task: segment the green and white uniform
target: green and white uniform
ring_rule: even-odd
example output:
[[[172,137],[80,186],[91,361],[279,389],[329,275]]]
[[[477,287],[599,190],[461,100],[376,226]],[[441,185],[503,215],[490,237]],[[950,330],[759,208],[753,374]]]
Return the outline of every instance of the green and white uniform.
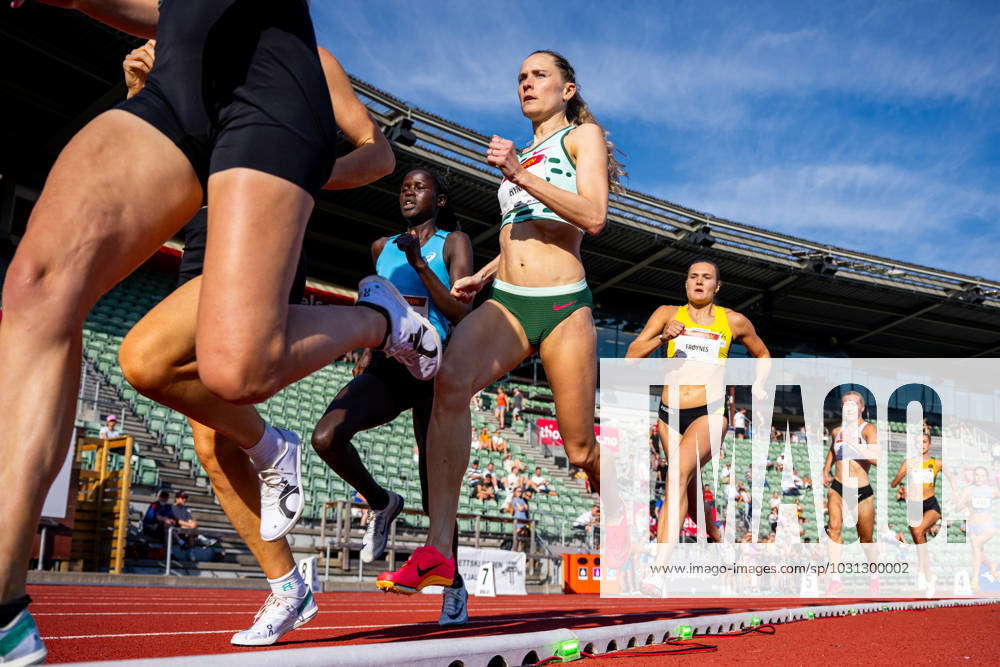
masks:
[[[593,297],[585,279],[568,285],[540,287],[525,287],[494,280],[490,299],[502,305],[518,319],[531,345],[537,348],[556,326],[578,309],[586,307],[593,308]],[[576,166],[565,147],[565,138],[575,126],[570,125],[557,131],[535,146],[518,153],[521,166],[531,173],[564,190],[577,193]],[[538,220],[570,224],[528,192],[505,178],[501,183],[498,194],[502,218],[501,228],[509,224]]]

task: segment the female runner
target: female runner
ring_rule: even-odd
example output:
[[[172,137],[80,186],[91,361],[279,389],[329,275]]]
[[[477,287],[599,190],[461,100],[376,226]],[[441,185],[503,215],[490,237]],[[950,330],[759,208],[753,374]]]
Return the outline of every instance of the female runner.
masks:
[[[252,422],[261,419],[255,407],[232,405],[218,400],[199,384],[195,347],[198,298],[205,257],[206,209],[202,209],[184,228],[185,242],[177,291],[151,310],[127,335],[120,349],[120,360],[126,379],[142,394],[189,415],[204,415],[209,410],[229,412],[231,417]],[[235,440],[191,418],[190,422],[197,455],[229,520],[252,552],[267,577],[272,592],[251,627],[233,635],[231,642],[238,645],[270,645],[285,633],[310,621],[318,610],[307,585],[303,582],[286,539],[282,536],[269,541],[261,538],[261,512],[260,477],[270,475],[257,469]],[[327,187],[347,187],[378,178],[392,155],[390,147],[353,92],[348,77],[334,57],[324,49],[318,49],[339,127],[356,149],[339,160],[337,172]],[[142,90],[157,55],[152,41],[132,52],[124,63],[130,99]],[[301,304],[306,281],[304,258],[301,254],[287,303]]]
[[[878,452],[878,436],[876,427],[864,420],[865,404],[863,396],[858,391],[848,391],[842,397],[841,402],[843,418],[842,425],[835,427],[831,433],[833,440],[826,456],[823,471],[825,484],[829,484],[827,503],[828,520],[826,530],[831,542],[831,562],[838,565],[842,538],[844,499],[844,485],[857,494],[857,531],[861,545],[874,545],[875,498],[869,479],[870,466],[877,464]],[[842,587],[838,572],[834,572],[829,584],[827,594],[836,594]],[[878,579],[873,572],[870,578],[870,592],[878,593]],[[871,561],[873,553],[873,547],[865,547]]]
[[[973,484],[965,489],[957,504],[958,508],[971,510],[967,529],[972,550],[972,566],[971,575],[973,591],[978,591],[982,565],[986,565],[994,581],[1000,581],[1000,574],[994,562],[985,555],[985,545],[996,535],[996,528],[992,511],[993,500],[1000,499],[1000,490],[989,478],[988,470],[982,465],[974,469]]]
[[[713,443],[721,443],[729,425],[724,413],[725,402],[723,381],[719,375],[734,340],[740,341],[754,358],[768,360],[771,356],[749,319],[737,312],[716,305],[714,300],[721,287],[718,267],[712,262],[700,260],[689,265],[685,285],[687,303],[682,306],[661,306],[652,314],[641,332],[628,348],[626,358],[646,358],[655,350],[666,343],[666,357],[687,358],[703,364],[684,367],[684,381],[679,388],[678,407],[679,424],[669,424],[669,386],[664,386],[659,409],[658,434],[665,456],[669,457],[670,429],[680,436],[678,470],[679,485],[674,489],[669,476],[657,526],[657,543],[676,543],[685,516],[691,511],[693,517],[698,503],[704,503],[708,537],[713,542],[719,541],[719,530],[711,520],[712,508],[697,485],[696,471],[713,457]],[[662,577],[651,576],[644,579],[644,592],[655,596],[661,593]],[[665,565],[672,549],[664,548],[657,551],[657,565]],[[688,377],[697,373],[702,383]],[[724,393],[709,395],[713,390]]]
[[[380,589],[410,594],[432,584],[451,584],[456,564],[450,556],[458,496],[470,452],[465,438],[470,429],[469,401],[476,392],[509,371],[534,352],[539,353],[552,389],[559,427],[570,462],[585,470],[597,489],[600,477],[599,452],[594,434],[594,412],[596,377],[596,339],[592,311],[593,301],[579,251],[584,233],[598,234],[605,225],[609,185],[616,187],[620,169],[610,155],[612,148],[579,94],[573,69],[563,56],[545,50],[532,53],[522,64],[518,78],[518,92],[522,113],[533,122],[534,140],[528,148],[518,152],[511,141],[493,136],[486,159],[504,175],[499,194],[501,213],[500,255],[476,274],[456,282],[451,292],[468,302],[492,280],[492,297],[468,316],[454,332],[435,385],[435,398],[428,438],[430,462],[430,529],[426,546],[420,547],[398,571],[379,574],[377,585]]]
[[[909,525],[910,532],[917,549],[920,571],[920,588],[925,588],[928,597],[933,597],[936,578],[931,574],[928,555],[926,549],[927,533],[941,518],[941,508],[936,496],[935,485],[938,474],[943,471],[943,463],[929,454],[931,443],[931,435],[925,431],[922,435],[922,450],[920,458],[904,459],[896,475],[890,483],[891,487],[896,488],[909,473],[909,486],[920,485],[922,496],[922,518],[918,526]]]
[[[371,562],[381,557],[385,551],[390,526],[403,508],[403,497],[381,486],[368,471],[351,441],[355,433],[390,422],[407,409],[412,409],[414,435],[418,449],[422,504],[425,512],[428,506],[427,433],[434,396],[434,382],[417,380],[399,363],[380,352],[366,351],[355,369],[355,378],[340,391],[317,426],[312,437],[313,447],[336,473],[364,495],[374,512],[368,523],[360,555],[362,562]],[[441,338],[470,311],[470,305],[450,294],[452,284],[472,273],[472,247],[468,236],[460,231],[443,231],[441,225],[452,227],[454,215],[448,203],[448,189],[442,178],[429,170],[415,169],[403,178],[398,201],[408,229],[400,235],[376,240],[372,246],[372,255],[378,275],[390,281],[419,312],[425,313],[437,328]],[[439,625],[460,625],[467,621],[467,594],[458,571],[453,582],[445,591]],[[453,531],[452,557],[457,558],[457,523]]]
[[[424,378],[434,375],[441,356],[437,332],[394,293],[381,284],[362,284],[361,299],[373,307],[291,308],[286,301],[315,194],[325,183],[351,182],[355,165],[334,165],[336,125],[306,0],[271,2],[263,0],[46,0],[48,4],[80,9],[106,24],[146,38],[156,36],[160,56],[142,92],[89,122],[61,152],[38,199],[3,286],[4,315],[0,329],[0,449],[4,526],[0,534],[0,628],[15,627],[32,640],[4,649],[4,661],[45,655],[27,606],[24,575],[45,492],[65,458],[73,422],[74,397],[78,389],[83,321],[97,299],[147,259],[208,201],[210,226],[196,327],[199,385],[207,402],[235,404],[258,402],[354,348],[384,346]],[[262,538],[277,539],[293,526],[302,508],[297,437],[266,426],[259,418],[206,407],[203,414],[189,415],[235,441],[267,475],[262,486]],[[358,156],[383,150],[373,141]],[[378,171],[392,171],[391,158]]]

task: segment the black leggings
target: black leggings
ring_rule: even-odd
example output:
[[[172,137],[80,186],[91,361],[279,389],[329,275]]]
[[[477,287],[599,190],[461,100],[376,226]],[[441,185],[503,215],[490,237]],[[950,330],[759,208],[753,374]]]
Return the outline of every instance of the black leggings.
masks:
[[[390,422],[407,409],[412,409],[414,437],[418,448],[422,509],[428,513],[427,436],[433,403],[433,380],[417,381],[401,364],[379,352],[373,352],[372,361],[368,368],[345,386],[331,403],[312,437],[313,447],[322,459],[344,480],[361,493],[373,508],[384,508],[389,502],[388,492],[372,477],[351,440],[355,434]],[[458,529],[456,521],[453,537],[452,555],[457,565]],[[462,580],[456,567],[454,587],[462,587]]]

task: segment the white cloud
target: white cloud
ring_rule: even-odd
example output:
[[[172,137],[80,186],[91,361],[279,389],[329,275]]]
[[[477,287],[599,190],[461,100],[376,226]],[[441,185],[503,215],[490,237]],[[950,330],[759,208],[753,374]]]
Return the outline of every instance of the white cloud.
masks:
[[[906,171],[890,164],[817,164],[794,167],[775,167],[744,175],[690,183],[684,186],[657,188],[657,195],[714,215],[784,232],[815,241],[942,268],[1000,279],[1000,259],[995,250],[996,234],[986,225],[962,224],[971,219],[987,220],[1000,218],[1000,194],[961,183],[945,182],[935,173]]]

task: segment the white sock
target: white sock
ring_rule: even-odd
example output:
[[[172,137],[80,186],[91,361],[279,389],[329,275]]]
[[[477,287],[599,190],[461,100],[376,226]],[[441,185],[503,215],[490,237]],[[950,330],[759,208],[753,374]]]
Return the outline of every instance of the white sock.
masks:
[[[308,589],[299,572],[297,567],[293,567],[291,571],[279,578],[275,579],[267,579],[268,582],[274,595],[285,598],[295,598],[300,599],[306,596]]]
[[[280,445],[282,441],[277,431],[269,425],[265,425],[264,433],[259,441],[251,447],[245,450],[251,461],[255,470],[259,471],[270,467],[278,457],[281,452]]]

